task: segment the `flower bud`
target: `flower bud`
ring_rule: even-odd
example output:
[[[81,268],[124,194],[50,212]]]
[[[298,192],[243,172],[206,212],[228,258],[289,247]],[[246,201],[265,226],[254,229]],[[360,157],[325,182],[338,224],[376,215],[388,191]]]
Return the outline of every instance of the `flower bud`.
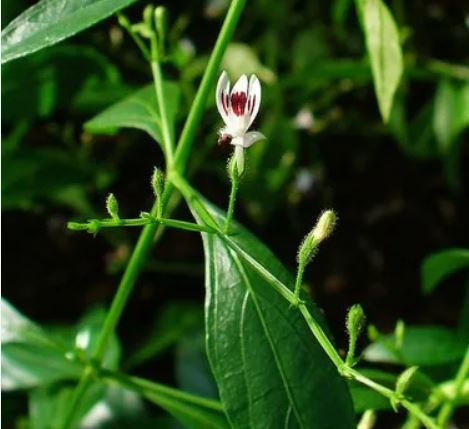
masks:
[[[115,221],[119,220],[119,216],[118,212],[119,210],[118,203],[114,195],[115,194],[110,193],[107,198],[106,201],[106,207],[107,211],[111,217]]]
[[[336,214],[331,210],[326,210],[321,215],[312,231],[306,236],[303,242],[300,246],[297,259],[300,265],[305,265],[310,262],[310,261],[315,254],[318,248],[318,245],[323,241],[333,232],[337,218]]]
[[[163,6],[157,6],[154,12],[156,30],[161,45],[163,45],[166,36],[168,25],[167,9]]]
[[[363,309],[359,304],[355,304],[349,309],[347,317],[346,322],[347,331],[350,337],[358,337],[363,327],[365,319],[365,315]]]
[[[359,304],[355,304],[349,309],[348,314],[346,320],[346,325],[349,338],[349,345],[348,352],[346,357],[346,361],[347,365],[352,366],[356,365],[357,360],[355,356],[356,344],[359,336],[364,324],[365,316],[362,308]]]
[[[126,29],[130,29],[131,28],[131,24],[129,20],[126,15],[120,14],[118,16],[118,22],[120,26]]]
[[[152,187],[154,195],[159,199],[161,199],[164,192],[165,184],[165,180],[164,175],[162,171],[156,167],[155,167],[152,175],[151,182]]]
[[[408,389],[413,378],[418,369],[417,365],[412,367],[408,368],[400,374],[396,382],[396,384],[395,391],[398,396],[399,397],[403,396]]]
[[[149,4],[144,8],[143,15],[143,22],[147,25],[149,29],[152,29],[153,27],[152,23],[153,19],[154,8],[153,5]]]

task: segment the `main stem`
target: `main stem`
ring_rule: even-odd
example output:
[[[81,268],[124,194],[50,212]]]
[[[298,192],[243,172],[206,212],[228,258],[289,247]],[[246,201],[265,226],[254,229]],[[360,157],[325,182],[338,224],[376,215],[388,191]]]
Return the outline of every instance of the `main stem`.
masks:
[[[162,128],[168,173],[174,168],[180,173],[184,172],[197,128],[202,118],[206,102],[217,75],[221,61],[227,46],[231,39],[245,4],[247,0],[233,0],[228,11],[205,72],[190,111],[181,135],[175,158],[173,154],[173,145],[169,123],[164,124],[167,119],[166,105],[164,101],[162,73],[158,62],[152,60],[151,64],[158,104],[163,124]],[[159,225],[149,224],[142,231],[130,259],[113,300],[99,337],[94,359],[100,364],[111,336],[114,332],[133,288],[141,268],[152,246],[154,237]],[[68,415],[65,419],[64,429],[68,428],[71,424],[81,399],[92,381],[92,372],[85,370],[75,391]],[[170,198],[173,188],[169,183],[165,191],[166,200]],[[152,216],[157,216],[158,204],[156,200],[150,212]]]
[[[453,413],[462,390],[464,383],[468,376],[469,372],[469,347],[468,347],[455,379],[454,394],[452,398],[442,406],[439,413],[437,417],[437,422],[440,428],[444,429],[449,421]]]

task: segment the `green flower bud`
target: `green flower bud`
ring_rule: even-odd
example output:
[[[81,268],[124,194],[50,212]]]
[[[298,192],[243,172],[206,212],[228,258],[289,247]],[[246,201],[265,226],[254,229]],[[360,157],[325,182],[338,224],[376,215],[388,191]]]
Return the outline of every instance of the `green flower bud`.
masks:
[[[408,368],[403,372],[400,374],[396,382],[396,386],[395,391],[398,396],[398,397],[402,397],[408,389],[413,378],[418,369],[417,365],[412,367]]]
[[[161,45],[163,45],[166,36],[168,25],[168,18],[167,9],[163,6],[157,6],[154,13],[155,19],[155,24],[158,37]]]
[[[119,216],[118,212],[119,210],[118,203],[114,195],[115,194],[110,193],[107,198],[106,201],[106,207],[107,211],[113,220],[117,221],[120,219]]]
[[[155,167],[152,175],[151,182],[152,187],[154,195],[159,199],[161,199],[164,192],[165,184],[165,179],[164,175],[162,171],[156,167]]]
[[[346,325],[349,338],[349,347],[347,355],[346,360],[347,365],[351,366],[355,365],[356,361],[355,355],[356,343],[359,336],[364,325],[365,317],[362,307],[358,304],[352,306],[349,310],[346,320]]]
[[[297,258],[298,264],[305,265],[309,263],[317,251],[318,249],[318,245],[328,237],[333,231],[336,223],[337,217],[334,211],[330,210],[327,210],[322,213],[313,229],[305,238],[300,246]]]

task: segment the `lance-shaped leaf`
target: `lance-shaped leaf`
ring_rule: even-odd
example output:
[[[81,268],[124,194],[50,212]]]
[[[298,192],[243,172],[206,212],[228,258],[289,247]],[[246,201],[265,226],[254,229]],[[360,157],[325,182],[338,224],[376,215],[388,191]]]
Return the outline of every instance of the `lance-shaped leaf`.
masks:
[[[291,290],[293,284],[290,275],[270,251],[246,230],[234,224],[232,233],[228,238],[215,234],[203,234],[206,265],[206,330],[208,355],[219,389],[221,399],[233,428],[272,428],[337,429],[354,427],[353,407],[346,384],[311,333],[305,321],[297,310],[290,308],[288,303],[272,286],[266,279],[265,270],[275,279]],[[220,211],[199,196],[183,191],[198,221],[223,224],[226,218]],[[326,328],[318,309],[309,301],[309,310],[320,324]]]
[[[81,31],[104,19],[137,0],[42,0],[25,11],[8,25],[1,33],[2,54],[1,62],[4,63],[29,54],[56,43]]]
[[[111,133],[120,128],[136,128],[146,132],[154,139],[159,142],[162,142],[161,125],[161,118],[157,106],[155,90],[153,84],[149,84],[128,97],[111,106],[84,124],[84,126],[87,131],[94,133]],[[165,97],[169,122],[174,128],[174,124],[179,103],[179,98],[180,92],[178,86],[173,83],[167,82],[164,86]]]
[[[376,96],[381,114],[384,121],[387,122],[390,114],[394,96],[400,81],[403,70],[403,61],[398,29],[393,17],[388,8],[382,0],[356,0],[360,19],[365,37],[367,49],[370,60]]]

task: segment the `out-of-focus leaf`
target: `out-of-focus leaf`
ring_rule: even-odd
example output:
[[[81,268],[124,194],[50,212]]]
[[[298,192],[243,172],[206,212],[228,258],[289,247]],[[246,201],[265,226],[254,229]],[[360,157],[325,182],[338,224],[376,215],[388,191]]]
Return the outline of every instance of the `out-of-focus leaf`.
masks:
[[[112,102],[125,95],[126,87],[122,84],[118,69],[94,49],[88,47],[69,45],[56,47],[3,66],[2,71],[2,119],[6,121],[23,120],[31,120],[38,117],[43,118],[50,116],[57,109],[69,109],[79,103],[78,97],[84,97],[83,93],[90,88],[101,101],[93,106],[89,103],[85,107],[81,101],[81,107],[91,108],[93,113],[108,99]],[[115,92],[111,98],[104,93],[101,88],[113,88]]]
[[[101,169],[81,158],[79,163],[76,157],[65,151],[55,148],[45,147],[41,148],[22,148],[12,151],[6,151],[3,155],[2,182],[2,209],[25,208],[32,208],[44,199],[67,203],[65,192],[78,185],[82,188],[88,186],[106,185],[111,179],[109,172]],[[74,196],[85,198],[83,201],[71,201],[71,205],[75,208],[82,208],[86,210],[89,207],[84,193],[80,192]]]
[[[128,357],[124,365],[126,369],[133,368],[141,364],[154,357],[178,341],[182,335],[202,323],[203,315],[200,307],[190,303],[180,302],[174,302],[164,307],[158,315],[153,327],[151,328],[146,340]]]
[[[176,378],[181,389],[190,393],[206,397],[214,398],[218,398],[218,392],[215,381],[211,372],[205,349],[205,334],[203,330],[203,319],[200,330],[196,331],[181,338],[177,345],[175,366]]]
[[[295,38],[292,48],[292,68],[294,72],[298,72],[310,70],[319,64],[330,55],[330,50],[325,38],[325,34],[322,27],[313,27],[299,33]]]
[[[25,11],[8,25],[1,33],[2,55],[1,63],[4,63],[29,54],[43,48],[54,44],[83,30],[104,19],[121,9],[131,4],[137,0],[84,0],[80,1],[70,0],[42,0]]]
[[[142,88],[130,96],[110,107],[87,122],[83,125],[87,131],[94,133],[112,133],[121,128],[136,128],[145,131],[158,142],[161,143],[162,139],[161,134],[161,119],[158,111],[155,91],[154,86],[151,84]],[[169,82],[165,84],[165,97],[167,101],[167,112],[171,124],[173,127],[178,108],[180,91],[176,84]]]
[[[434,253],[426,257],[422,265],[422,289],[425,294],[431,293],[442,280],[453,273],[462,269],[469,268],[469,249],[448,249]]]
[[[260,61],[257,55],[250,46],[238,43],[229,44],[222,61],[222,67],[234,78],[236,78],[243,74],[257,74],[259,78],[267,83],[274,83],[277,79],[277,77],[273,71],[263,65]]]
[[[31,429],[61,429],[67,416],[68,408],[74,394],[74,386],[60,382],[49,385],[38,387],[33,389],[29,392],[28,399],[29,416]],[[72,427],[76,427],[83,417],[98,403],[103,399],[105,392],[105,386],[99,383],[95,383],[87,389],[77,408],[73,422]],[[102,418],[108,417],[109,413],[103,413],[104,403],[100,409]],[[94,426],[82,426],[84,427],[94,428]]]
[[[197,396],[169,387],[142,379],[108,371],[104,371],[102,375],[106,381],[137,392],[167,411],[182,423],[190,429],[228,429],[230,426],[226,418],[221,405],[219,402]]]
[[[13,390],[27,388],[65,379],[74,379],[80,375],[81,366],[75,362],[66,358],[67,348],[61,343],[45,333],[41,328],[22,315],[3,298],[1,303],[2,323],[2,360],[1,364],[2,370],[2,390]]]
[[[298,312],[291,311],[289,305],[263,276],[249,264],[223,240],[215,234],[203,234],[204,247],[207,267],[206,328],[208,355],[226,412],[234,428],[250,428],[281,427],[328,428],[354,428],[353,408],[347,387],[320,346],[312,336],[306,323]],[[288,272],[267,248],[247,231],[238,225],[232,225],[231,241],[283,283],[292,288],[293,283]],[[180,187],[197,219],[210,217],[211,221],[223,225],[226,219],[221,212],[193,191],[185,187]],[[309,309],[318,322],[325,325],[318,309],[310,302]]]
[[[458,85],[448,80],[442,80],[439,84],[437,88],[434,101],[433,120],[433,125],[434,131],[439,147],[441,153],[444,154],[448,153],[456,139],[463,129],[469,125],[469,84]]]
[[[468,342],[460,335],[456,332],[448,328],[439,326],[406,326],[404,332],[402,345],[399,349],[395,342],[395,338],[393,334],[385,335],[379,338],[378,341],[368,346],[364,351],[363,355],[366,360],[371,362],[398,363],[407,366],[411,366],[415,365],[425,367],[437,366],[455,363],[463,357]]]
[[[392,106],[394,96],[400,81],[403,70],[403,61],[398,29],[393,17],[385,3],[381,0],[356,0],[361,23],[364,31],[367,49],[370,60],[376,95],[382,118],[386,122],[388,121]]]
[[[270,216],[276,209],[285,196],[281,191],[291,177],[294,169],[299,142],[298,132],[294,128],[292,122],[287,120],[277,120],[276,116],[271,116],[265,123],[263,131],[268,137],[268,141],[259,143],[253,147],[249,154],[245,177],[243,178],[245,185],[241,190],[248,212],[256,221],[261,222]],[[263,192],[259,193],[256,186],[259,182],[265,184]]]

